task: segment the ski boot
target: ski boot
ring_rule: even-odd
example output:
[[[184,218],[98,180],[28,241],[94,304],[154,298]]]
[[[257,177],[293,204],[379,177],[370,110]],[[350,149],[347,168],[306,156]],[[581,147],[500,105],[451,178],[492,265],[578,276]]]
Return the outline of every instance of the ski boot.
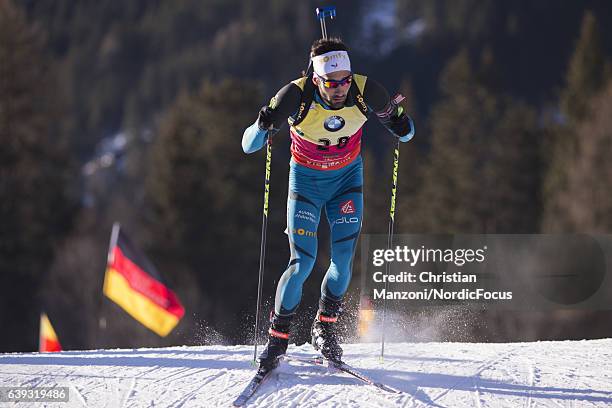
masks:
[[[270,321],[271,323],[269,330],[269,338],[265,348],[259,357],[260,366],[260,370],[268,371],[279,366],[279,358],[286,353],[288,345],[291,320],[293,316],[281,316],[274,313],[271,317]]]
[[[328,298],[322,298],[319,302],[319,308],[311,329],[312,343],[313,347],[323,355],[327,359],[336,362],[340,362],[342,357],[343,351],[338,342],[338,332],[337,321],[342,311],[341,302],[332,300]]]

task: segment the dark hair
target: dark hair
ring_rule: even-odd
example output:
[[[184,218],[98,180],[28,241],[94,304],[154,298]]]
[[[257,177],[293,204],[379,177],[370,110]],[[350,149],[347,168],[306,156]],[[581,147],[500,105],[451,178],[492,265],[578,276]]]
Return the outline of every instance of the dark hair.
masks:
[[[319,39],[313,42],[310,54],[311,58],[315,56],[324,54],[331,51],[348,51],[348,48],[341,38],[335,37],[325,39]]]

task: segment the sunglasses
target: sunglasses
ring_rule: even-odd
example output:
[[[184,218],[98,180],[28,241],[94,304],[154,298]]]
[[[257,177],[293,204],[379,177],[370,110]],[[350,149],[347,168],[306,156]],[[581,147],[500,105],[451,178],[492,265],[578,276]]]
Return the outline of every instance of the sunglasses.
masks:
[[[349,75],[339,80],[326,79],[321,77],[317,75],[319,79],[325,88],[335,88],[343,86],[351,83],[352,81],[352,74]]]

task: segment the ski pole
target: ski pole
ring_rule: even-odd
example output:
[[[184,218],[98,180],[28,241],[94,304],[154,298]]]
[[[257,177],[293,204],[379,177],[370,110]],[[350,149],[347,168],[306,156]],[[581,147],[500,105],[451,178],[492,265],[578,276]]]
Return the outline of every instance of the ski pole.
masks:
[[[327,34],[326,21],[325,22],[326,17],[330,17],[332,20],[336,15],[336,8],[333,6],[326,7],[316,8],[316,13],[319,20],[320,21],[322,37],[324,39],[328,38]]]
[[[399,156],[400,140],[399,136],[394,151],[391,198],[389,218],[388,232],[387,249],[390,250],[392,246],[394,227],[395,210],[396,202],[397,184],[399,161]],[[383,300],[382,330],[381,337],[381,354],[380,356],[381,362],[384,358],[384,352],[386,324],[386,315],[387,311],[386,296]],[[400,94],[395,95],[390,102],[393,105],[397,106],[405,97]],[[385,268],[386,270],[385,274],[390,276],[390,262],[386,262]],[[387,292],[388,286],[388,281],[385,279],[385,293]]]
[[[326,17],[330,17],[332,20],[336,15],[336,10],[334,6],[329,6],[327,7],[316,8],[316,15],[319,21],[320,21],[322,38],[327,39]],[[312,58],[309,58],[309,63],[307,68],[304,72],[304,75],[308,75],[312,66]]]
[[[261,241],[260,254],[259,273],[258,286],[257,303],[255,321],[254,344],[254,354],[253,363],[256,364],[257,354],[257,341],[259,329],[259,320],[262,292],[265,259],[266,241],[268,215],[270,183],[270,178],[272,154],[272,137],[274,130],[270,129],[268,135],[266,153],[266,157],[264,191],[264,203],[262,217],[262,224]]]

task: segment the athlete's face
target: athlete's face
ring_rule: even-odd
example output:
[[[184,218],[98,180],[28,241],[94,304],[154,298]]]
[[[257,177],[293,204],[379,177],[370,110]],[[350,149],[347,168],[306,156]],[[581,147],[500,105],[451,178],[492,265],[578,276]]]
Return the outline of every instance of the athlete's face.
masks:
[[[343,107],[346,100],[351,81],[345,79],[350,78],[351,72],[346,70],[342,71],[338,71],[330,73],[319,78],[315,73],[313,79],[318,87],[320,94],[325,102],[331,107],[335,109]],[[332,81],[343,81],[340,83]],[[329,80],[333,82],[325,81]]]

